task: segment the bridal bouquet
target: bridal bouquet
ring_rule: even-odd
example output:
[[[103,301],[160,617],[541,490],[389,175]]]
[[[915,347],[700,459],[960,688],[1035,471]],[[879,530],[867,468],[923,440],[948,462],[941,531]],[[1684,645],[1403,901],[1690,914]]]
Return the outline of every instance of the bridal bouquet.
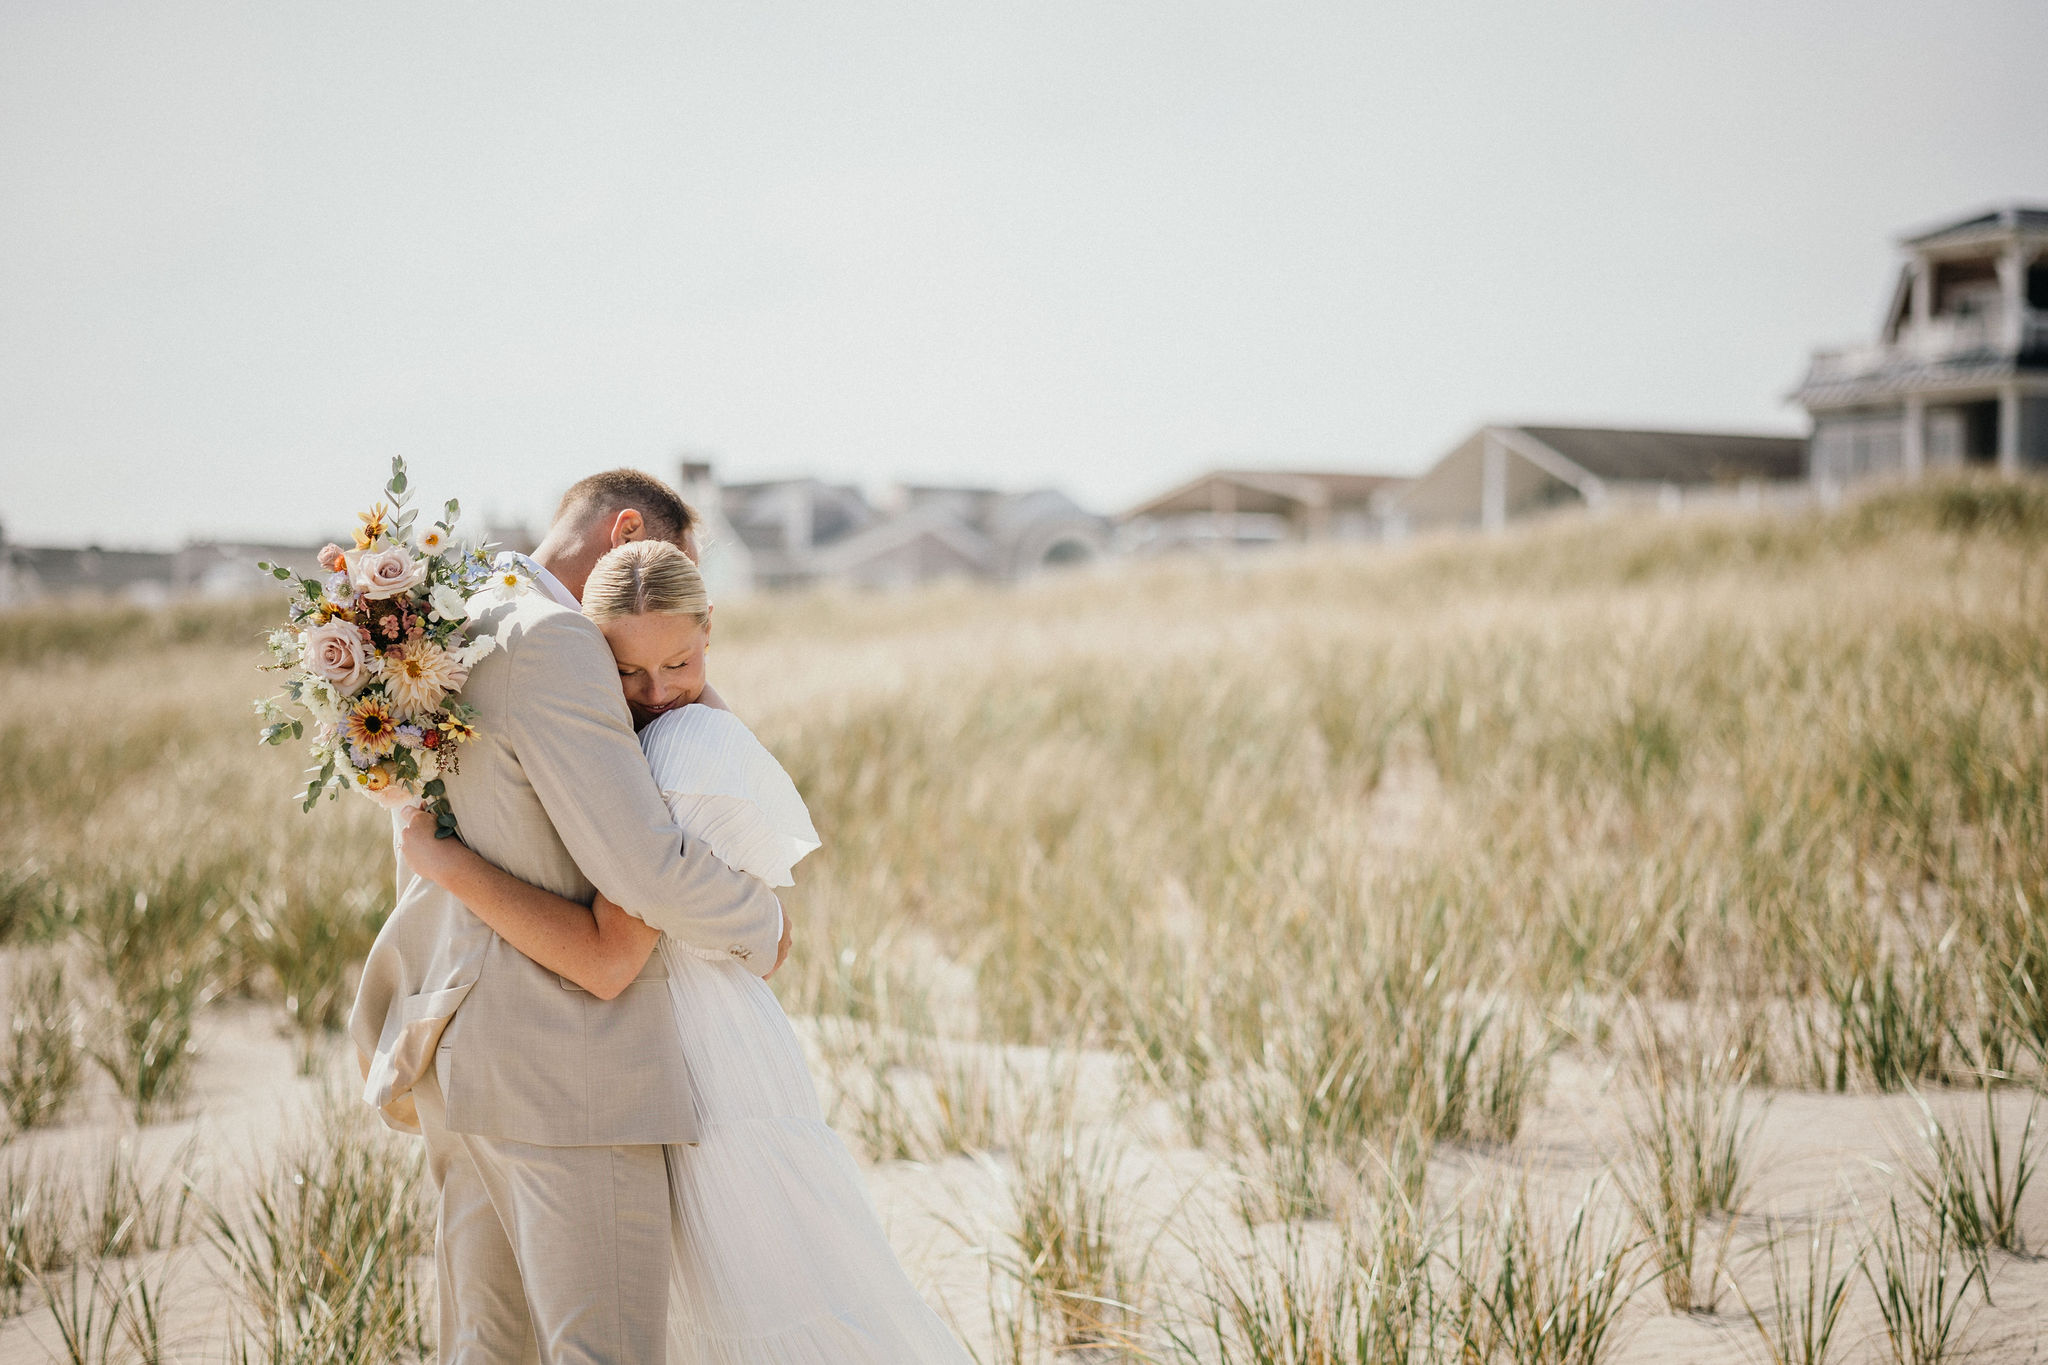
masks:
[[[529,586],[519,570],[494,570],[486,548],[458,543],[453,535],[459,504],[450,499],[439,522],[417,530],[403,460],[394,458],[385,500],[361,514],[352,549],[330,544],[319,553],[327,578],[296,578],[290,569],[265,562],[257,566],[293,586],[289,624],[269,633],[270,669],[287,674],[283,695],[256,702],[264,745],[303,738],[310,719],[312,766],[301,809],[309,812],[321,796],[352,787],[388,808],[423,807],[435,813],[443,837],[456,828],[441,776],[456,769],[460,747],[475,737],[474,710],[456,698],[472,667],[496,645],[492,637],[467,638],[474,599],[519,593]]]

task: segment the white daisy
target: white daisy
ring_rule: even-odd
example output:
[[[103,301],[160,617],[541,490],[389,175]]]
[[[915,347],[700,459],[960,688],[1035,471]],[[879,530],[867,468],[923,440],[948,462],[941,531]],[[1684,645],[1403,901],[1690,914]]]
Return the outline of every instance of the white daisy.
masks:
[[[481,590],[470,600],[469,609],[471,617],[481,614],[487,607],[512,601],[535,589],[535,581],[525,569],[514,561],[508,558],[502,560],[481,579]]]

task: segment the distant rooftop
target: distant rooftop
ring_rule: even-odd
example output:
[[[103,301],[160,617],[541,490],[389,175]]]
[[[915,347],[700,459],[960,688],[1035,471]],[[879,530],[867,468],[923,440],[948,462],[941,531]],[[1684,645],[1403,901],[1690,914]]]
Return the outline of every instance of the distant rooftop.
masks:
[[[1300,505],[1337,507],[1369,505],[1375,494],[1407,482],[1402,476],[1345,471],[1215,469],[1149,499],[1122,514],[1124,520],[1148,516],[1211,512],[1216,505],[1212,491],[1217,484],[1230,485],[1233,510],[1243,513],[1279,513]]]
[[[1986,210],[1961,219],[1905,236],[1901,240],[1905,246],[1922,246],[1985,236],[1997,236],[2019,231],[2048,232],[2048,207],[2015,203]]]
[[[1527,425],[1516,427],[1603,481],[1680,484],[1727,483],[1748,480],[1790,480],[1804,475],[1804,437],[1689,431],[1669,431]]]

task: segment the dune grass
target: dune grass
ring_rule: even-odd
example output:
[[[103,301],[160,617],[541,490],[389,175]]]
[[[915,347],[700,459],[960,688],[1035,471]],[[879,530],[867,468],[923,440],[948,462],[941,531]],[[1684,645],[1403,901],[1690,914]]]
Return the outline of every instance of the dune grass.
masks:
[[[1161,1101],[1180,1137],[1273,1194],[1246,1205],[1268,1223],[1360,1216],[1390,1169],[1425,1204],[1444,1152],[1512,1151],[1563,1047],[1620,1060],[1612,1025],[1635,1003],[1681,1035],[1724,1039],[1718,1092],[1682,1061],[1642,1134],[1647,1172],[1690,1170],[1703,1153],[1659,1147],[1655,1127],[1700,1146],[1742,1121],[1728,1084],[1869,1092],[2040,1081],[2048,1032],[2048,493],[2028,482],[1940,485],[1877,496],[1831,514],[1559,523],[1498,538],[1136,565],[998,590],[947,586],[898,597],[826,593],[722,605],[714,675],[803,788],[826,842],[788,898],[801,946],[776,988],[794,1013],[818,1015],[849,1135],[883,1159],[1018,1147],[1031,1113],[1020,1083],[972,1047],[1096,1048],[1121,1057],[1133,1105]],[[193,608],[170,614],[44,612],[0,622],[0,942],[65,955],[64,998],[97,1007],[81,1042],[144,1120],[179,1114],[196,1016],[220,994],[266,999],[310,1068],[342,1018],[358,959],[391,899],[385,818],[360,800],[298,814],[292,762],[252,742],[258,608]],[[1593,1267],[1621,1245],[1606,1222],[1514,1221],[1512,1204],[1468,1244],[1468,1294],[1501,1296],[1500,1249],[1533,1239]],[[28,993],[10,1004],[18,1026],[7,1087],[31,1122],[62,1095],[64,1001],[43,1010]],[[1603,1359],[1611,1307],[1562,1282],[1533,1286],[1588,1315],[1572,1343],[1521,1345],[1519,1308],[1494,1305],[1495,1358]],[[1948,1299],[1921,1299],[1917,1247],[1906,1224],[1869,1282],[1942,1332]],[[1727,1204],[1693,1189],[1645,1200],[1655,1241],[1726,1229]],[[1083,1330],[1033,1294],[1005,1319],[1057,1341]],[[2011,1191],[2011,1158],[1956,1149],[1955,1171],[1998,1166],[1978,1203]],[[1712,1302],[1714,1255],[1671,1304]]]

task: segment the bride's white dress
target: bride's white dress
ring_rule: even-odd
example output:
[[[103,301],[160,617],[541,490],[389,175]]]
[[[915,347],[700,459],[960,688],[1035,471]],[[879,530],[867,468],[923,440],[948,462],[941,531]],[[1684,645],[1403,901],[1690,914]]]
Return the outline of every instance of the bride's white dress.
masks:
[[[966,1365],[970,1357],[909,1281],[884,1236],[857,1166],[823,1116],[800,1042],[768,985],[724,954],[712,961],[664,936],[659,942],[700,1111],[701,1142],[667,1148],[676,1235],[670,1309],[670,1365]],[[642,747],[681,826],[734,867],[776,885],[789,885],[791,867],[818,842],[794,785],[741,721],[727,712],[691,705],[663,715],[641,732]]]

